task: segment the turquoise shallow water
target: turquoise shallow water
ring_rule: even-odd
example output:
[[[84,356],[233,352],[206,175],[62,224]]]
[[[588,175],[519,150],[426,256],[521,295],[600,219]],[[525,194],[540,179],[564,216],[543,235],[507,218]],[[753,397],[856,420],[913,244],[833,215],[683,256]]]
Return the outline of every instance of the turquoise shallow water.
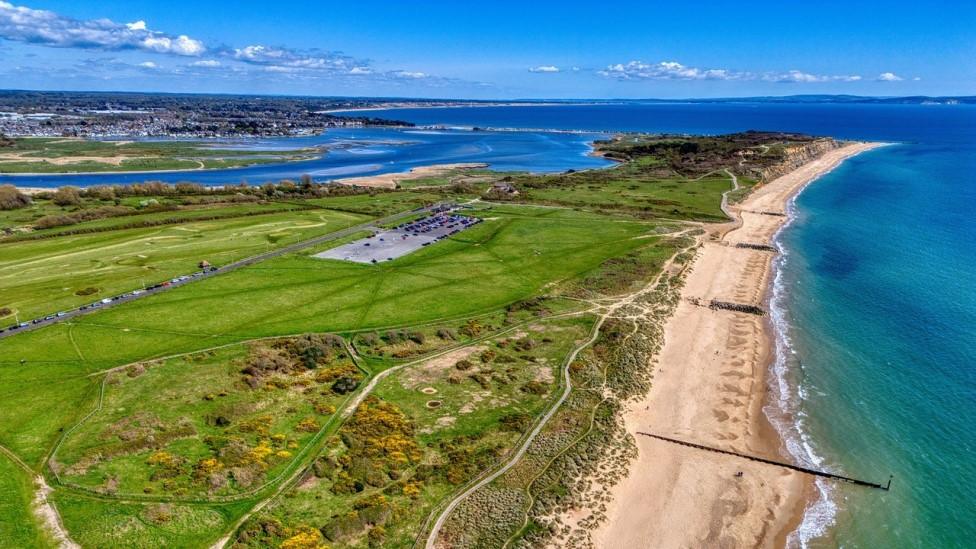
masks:
[[[831,490],[839,508],[836,528],[810,545],[862,547],[972,547],[976,539],[976,290],[976,180],[976,151],[971,143],[915,143],[888,147],[851,160],[806,189],[796,200],[796,220],[779,239],[789,255],[781,263],[782,305],[795,354],[788,364],[788,376],[806,438],[828,467],[882,482],[889,472],[896,475],[891,493],[841,487]],[[816,522],[811,516],[806,534],[817,533]]]

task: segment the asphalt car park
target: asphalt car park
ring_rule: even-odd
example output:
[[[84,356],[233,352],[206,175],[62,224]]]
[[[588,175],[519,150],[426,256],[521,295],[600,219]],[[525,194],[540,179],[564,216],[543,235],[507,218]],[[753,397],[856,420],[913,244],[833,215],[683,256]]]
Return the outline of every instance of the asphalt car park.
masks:
[[[481,222],[479,218],[469,217],[447,212],[442,212],[388,229],[350,243],[313,255],[317,258],[342,260],[368,264],[373,264],[396,259],[437,242]]]

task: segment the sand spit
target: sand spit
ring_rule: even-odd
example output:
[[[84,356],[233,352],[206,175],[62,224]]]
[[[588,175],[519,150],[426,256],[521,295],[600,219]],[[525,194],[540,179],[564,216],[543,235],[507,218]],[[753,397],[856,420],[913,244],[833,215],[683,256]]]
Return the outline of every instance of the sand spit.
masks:
[[[488,165],[484,163],[454,163],[415,167],[407,172],[393,173],[338,179],[333,182],[353,186],[395,189],[399,182],[443,175],[453,170],[486,168]]]

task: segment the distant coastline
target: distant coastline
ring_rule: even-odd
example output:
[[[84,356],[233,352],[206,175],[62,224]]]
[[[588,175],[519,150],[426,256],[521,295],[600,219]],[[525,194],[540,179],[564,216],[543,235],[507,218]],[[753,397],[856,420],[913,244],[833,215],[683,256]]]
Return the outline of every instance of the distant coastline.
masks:
[[[551,101],[521,101],[499,102],[486,102],[470,103],[460,101],[456,103],[441,103],[429,104],[422,102],[397,102],[364,107],[340,108],[321,111],[326,114],[344,114],[360,112],[411,109],[442,109],[465,108],[508,107],[536,107],[582,105],[613,104],[618,103],[614,101],[588,102],[582,101],[555,102]]]

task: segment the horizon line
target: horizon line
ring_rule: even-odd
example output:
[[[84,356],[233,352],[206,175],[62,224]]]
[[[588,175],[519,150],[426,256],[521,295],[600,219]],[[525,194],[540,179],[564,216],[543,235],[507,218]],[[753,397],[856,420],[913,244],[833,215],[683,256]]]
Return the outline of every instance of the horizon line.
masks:
[[[457,97],[392,96],[374,95],[325,95],[219,92],[157,91],[117,90],[28,89],[14,88],[0,88],[0,94],[17,93],[61,93],[193,96],[258,97],[317,99],[360,99],[396,101],[449,101],[475,103],[511,102],[528,103],[554,102],[559,103],[586,102],[674,102],[693,101],[697,102],[770,99],[782,100],[808,98],[847,98],[853,100],[896,100],[900,99],[933,100],[942,100],[963,99],[976,100],[976,95],[868,95],[846,94],[809,94],[763,95],[665,98],[654,97],[636,98],[603,97],[553,98],[527,98],[523,97],[480,99]]]

